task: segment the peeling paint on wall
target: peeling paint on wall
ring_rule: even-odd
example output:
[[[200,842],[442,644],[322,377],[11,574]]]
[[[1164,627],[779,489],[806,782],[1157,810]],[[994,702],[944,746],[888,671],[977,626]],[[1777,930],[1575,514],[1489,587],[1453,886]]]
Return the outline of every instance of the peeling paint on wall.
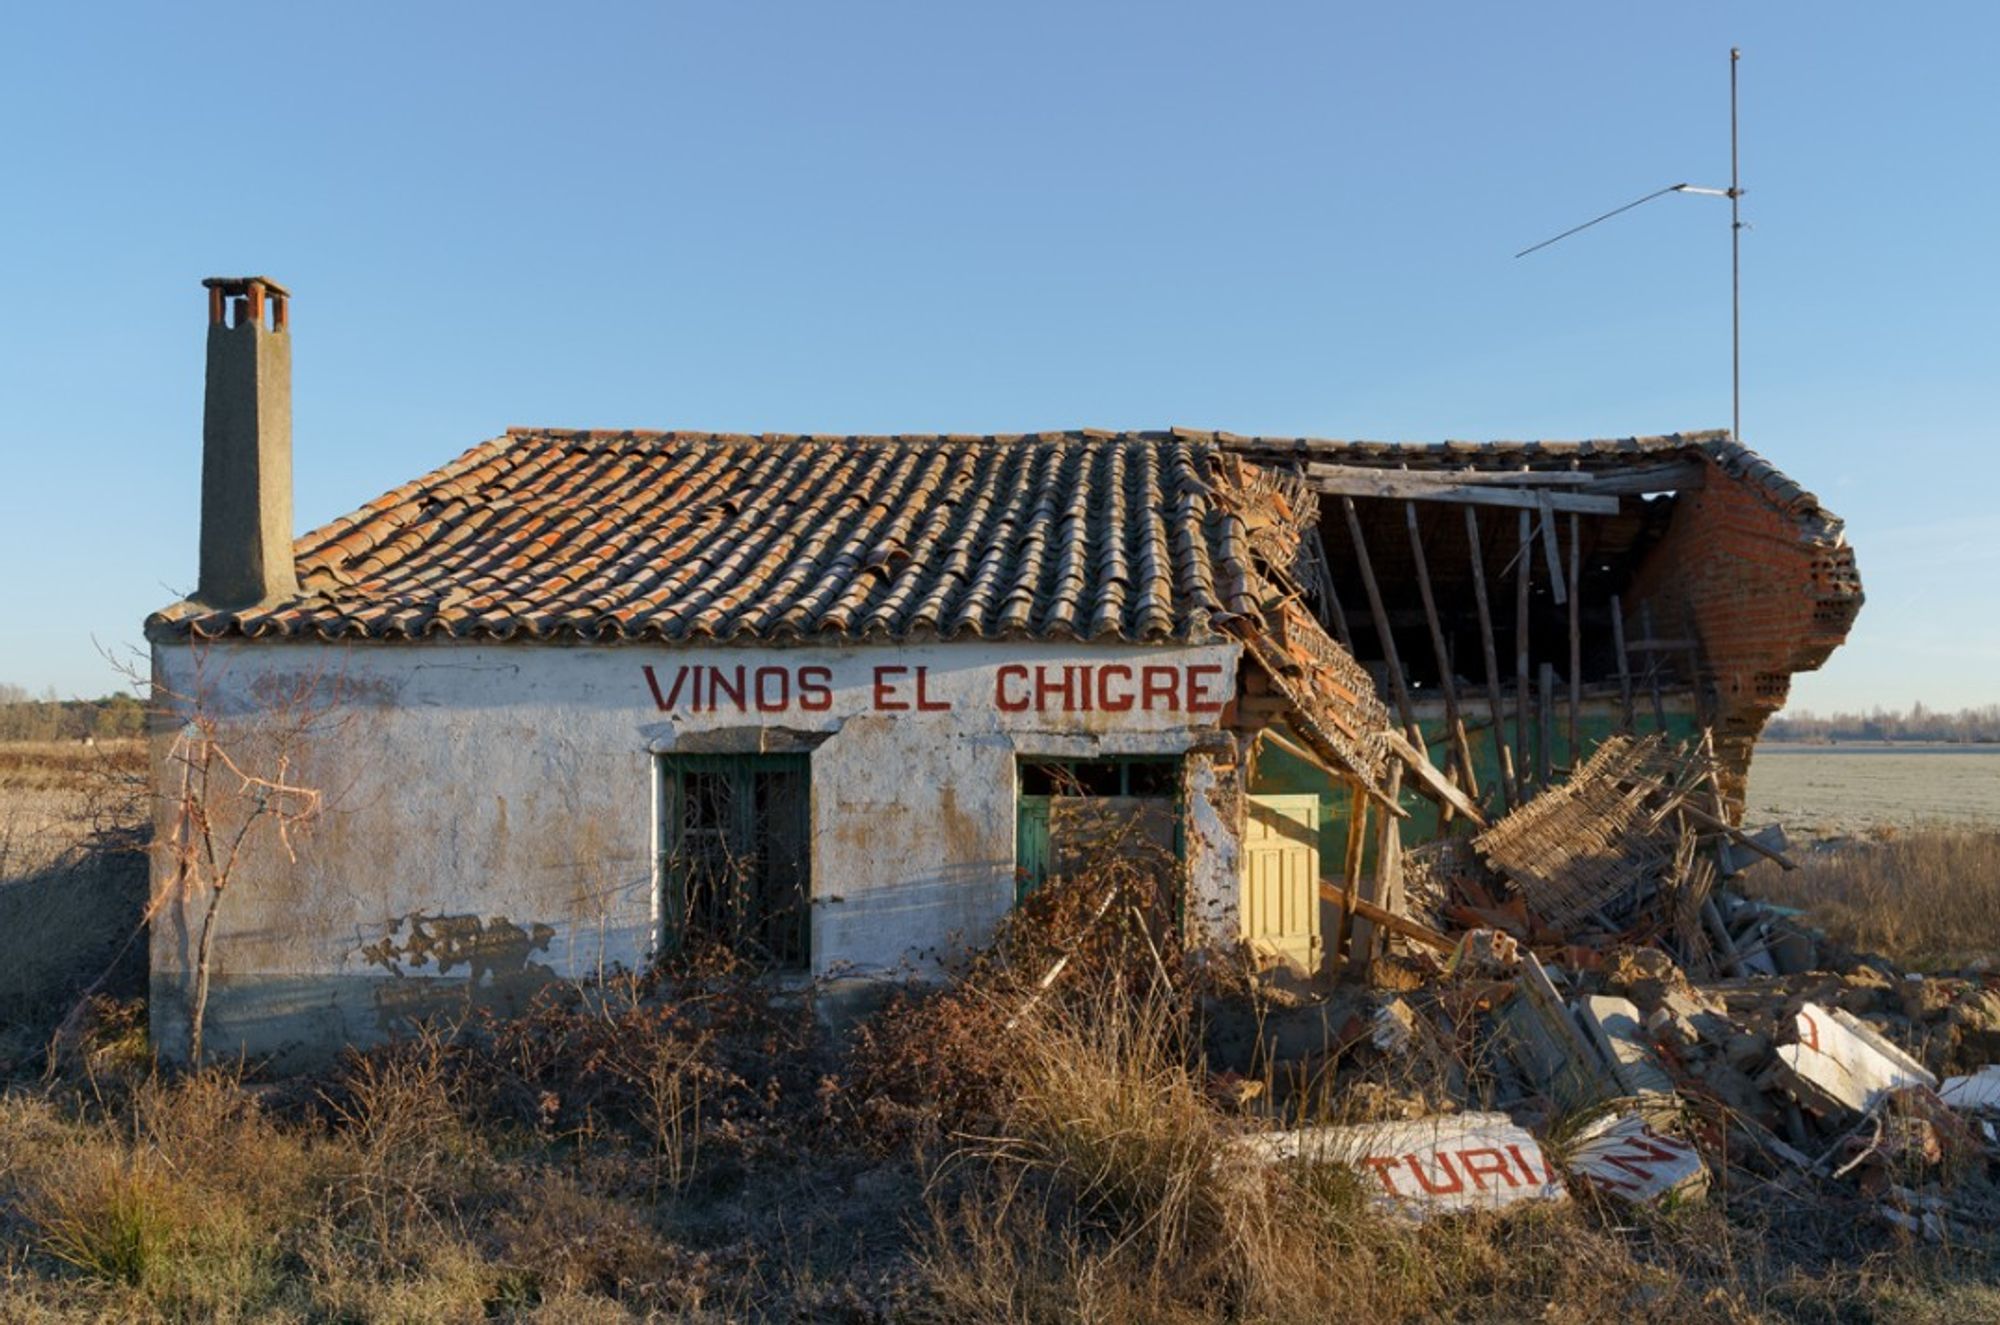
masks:
[[[535,923],[525,929],[501,916],[483,921],[476,915],[426,915],[415,913],[398,919],[382,939],[359,950],[361,958],[399,977],[416,973],[450,975],[463,966],[466,978],[476,983],[508,978],[526,971],[535,952],[547,952],[556,932],[550,925]]]
[[[315,760],[315,774],[343,792],[295,863],[274,852],[248,866],[223,915],[208,1041],[220,1052],[325,1051],[372,1037],[426,998],[510,999],[537,980],[586,976],[609,965],[644,966],[657,943],[653,790],[656,758],[677,752],[793,750],[811,753],[813,974],[889,980],[937,973],[961,949],[985,943],[1014,902],[1017,758],[1180,755],[1216,743],[1240,655],[1238,645],[987,643],[777,648],[500,645],[435,642],[154,644],[164,692],[183,692],[198,666],[222,702],[250,710],[264,678],[322,672],[359,697]],[[769,719],[709,704],[663,712],[643,669],[670,690],[678,667],[748,671],[782,665],[795,682],[813,667],[812,709],[795,702]],[[1200,819],[1208,894],[1227,899],[1234,880],[1232,773],[1188,801]],[[171,1043],[191,972],[176,905],[152,929],[156,1032]],[[1053,707],[1016,709],[994,703],[1005,667],[1010,704],[1040,676]],[[1145,668],[1179,679],[1144,704]],[[1078,702],[1072,711],[1055,706],[1066,678]],[[1123,706],[1128,670],[1140,698]],[[1092,704],[1081,705],[1086,664]]]

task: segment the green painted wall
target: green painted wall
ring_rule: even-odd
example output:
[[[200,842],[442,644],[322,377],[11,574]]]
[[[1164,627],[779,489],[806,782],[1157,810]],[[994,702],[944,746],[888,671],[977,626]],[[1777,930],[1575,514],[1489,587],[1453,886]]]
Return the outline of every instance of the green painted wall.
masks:
[[[1314,794],[1320,799],[1320,873],[1331,876],[1339,874],[1348,829],[1349,793],[1319,767],[1266,743],[1261,744],[1248,789],[1253,794]],[[1586,756],[1603,738],[1619,730],[1621,708],[1616,700],[1586,700],[1579,710],[1579,736]],[[1499,757],[1489,729],[1482,728],[1469,734],[1476,772],[1484,803],[1498,810]],[[1400,801],[1411,816],[1402,825],[1404,843],[1414,845],[1431,839],[1438,832],[1439,810],[1430,799],[1406,789]],[[1677,741],[1698,738],[1700,726],[1692,696],[1670,695],[1665,698],[1668,734]],[[1442,769],[1447,759],[1441,703],[1417,705],[1415,714],[1425,734],[1432,762]],[[1570,758],[1566,748],[1567,707],[1559,709],[1552,762],[1560,769]],[[1656,729],[1649,700],[1639,705],[1638,731],[1643,734]],[[1374,853],[1371,832],[1363,868],[1371,871]],[[1507,733],[1511,746],[1513,730],[1510,720]]]

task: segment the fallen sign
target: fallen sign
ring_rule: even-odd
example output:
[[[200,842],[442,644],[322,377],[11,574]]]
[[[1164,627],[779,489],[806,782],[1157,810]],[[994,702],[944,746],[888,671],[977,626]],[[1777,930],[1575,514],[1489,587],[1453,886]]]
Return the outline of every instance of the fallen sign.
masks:
[[[1772,1070],[1800,1102],[1822,1113],[1865,1112],[1890,1091],[1915,1085],[1934,1090],[1938,1085],[1937,1077],[1863,1021],[1841,1009],[1829,1010],[1807,1002],[1796,1016],[1797,1041],[1777,1048],[1778,1065]]]
[[[1340,1163],[1358,1171],[1375,1203],[1415,1219],[1476,1210],[1490,1210],[1528,1201],[1563,1202],[1568,1194],[1533,1136],[1501,1113],[1470,1113],[1394,1122],[1256,1133],[1235,1139],[1233,1146],[1268,1164],[1292,1161]]]
[[[1670,1197],[1681,1200],[1696,1198],[1706,1191],[1710,1175],[1698,1152],[1684,1141],[1657,1131],[1638,1113],[1605,1116],[1583,1129],[1564,1162],[1571,1175],[1598,1189],[1633,1203],[1648,1204]]]
[[[1945,1079],[1939,1091],[1942,1101],[1953,1109],[1992,1112],[2000,1112],[2000,1065],[1989,1065],[1970,1075],[1955,1076]]]

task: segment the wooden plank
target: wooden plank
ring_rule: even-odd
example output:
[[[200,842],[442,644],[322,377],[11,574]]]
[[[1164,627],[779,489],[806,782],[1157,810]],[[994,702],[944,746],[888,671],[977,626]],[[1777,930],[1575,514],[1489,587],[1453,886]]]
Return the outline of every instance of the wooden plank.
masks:
[[[1318,531],[1316,527],[1307,532],[1311,539],[1313,568],[1322,609],[1320,616],[1323,624],[1330,624],[1341,646],[1352,655],[1353,647],[1345,612],[1339,600],[1330,563]]]
[[[1657,730],[1664,733],[1668,728],[1664,705],[1658,658],[1649,659],[1646,673],[1649,684],[1650,694]],[[1647,600],[1641,604],[1641,627],[1646,637],[1651,637],[1653,633],[1651,602]]]
[[[1704,827],[1727,836],[1733,841],[1758,854],[1777,863],[1788,872],[1799,868],[1796,862],[1782,852],[1759,841],[1753,835],[1684,800],[1677,805],[1678,811]],[[1638,776],[1633,776],[1624,780],[1656,792],[1671,792],[1670,788],[1652,779]]]
[[[1625,637],[1622,605],[1619,594],[1611,594],[1610,599],[1613,630],[1621,691],[1622,715],[1622,730],[1629,733],[1634,730],[1634,709],[1632,680]]]
[[[1405,514],[1415,572],[1440,682],[1446,713],[1447,735],[1454,744],[1468,795],[1476,801],[1478,790],[1470,749],[1460,711],[1453,669],[1436,606],[1414,503],[1405,503]],[[1440,822],[1440,830],[1450,821],[1447,814]]]
[[[1568,618],[1569,642],[1569,688],[1567,721],[1566,762],[1572,769],[1580,763],[1579,715],[1581,700],[1581,638],[1580,621],[1581,593],[1580,520],[1572,513],[1568,519],[1569,551],[1569,576],[1572,589]]]
[[[1500,768],[1503,808],[1510,810],[1519,800],[1513,757],[1506,738],[1502,698],[1498,673],[1497,652],[1483,567],[1483,556],[1477,515],[1474,507],[1466,506],[1464,513],[1470,555],[1472,576],[1485,672],[1484,678],[1498,763]]]
[[[1255,740],[1272,744],[1290,755],[1314,766],[1338,781],[1344,782],[1352,778],[1352,772],[1335,766],[1301,742],[1294,741],[1273,726],[1266,726],[1259,730]]]
[[[1448,955],[1455,950],[1456,944],[1454,940],[1417,922],[1358,897],[1323,877],[1319,885],[1320,896],[1325,900],[1386,929]]]
[[[1375,876],[1362,884],[1362,899],[1394,911],[1400,864],[1400,835],[1394,818],[1384,815],[1377,827]],[[1365,975],[1375,956],[1376,936],[1374,924],[1365,917],[1356,914],[1347,970],[1354,974]],[[1403,764],[1397,760],[1390,765],[1387,794],[1392,803],[1401,794]]]
[[[1564,605],[1569,597],[1557,542],[1555,513],[1547,503],[1543,501],[1539,514],[1539,522],[1545,559],[1548,567],[1553,601],[1558,605]]]
[[[1309,473],[1330,478],[1351,478],[1363,480],[1386,478],[1443,486],[1465,485],[1591,487],[1596,485],[1598,477],[1571,469],[1538,471],[1525,469],[1490,470],[1462,469],[1398,469],[1317,461],[1309,461],[1306,467]]]
[[[1529,613],[1533,552],[1531,539],[1532,516],[1524,509],[1518,516],[1516,571],[1516,647],[1515,674],[1517,709],[1516,714],[1516,748],[1523,756],[1523,782],[1529,777],[1527,759],[1530,748],[1529,718],[1530,714],[1530,681],[1529,676],[1530,636]]]
[[[1360,877],[1365,846],[1366,827],[1370,804],[1369,799],[1357,784],[1350,798],[1348,828],[1343,857],[1343,878],[1347,902],[1343,905],[1339,919],[1333,956],[1336,962],[1345,960],[1355,911],[1354,902],[1358,901]]]
[[[1549,509],[1597,515],[1617,515],[1620,499],[1613,495],[1589,495],[1569,492],[1549,493],[1498,486],[1466,483],[1441,483],[1412,477],[1410,471],[1369,471],[1358,477],[1318,472],[1339,467],[1308,463],[1305,471],[1308,484],[1324,494],[1354,497],[1441,501],[1510,508],[1533,511],[1546,505]]]
[[[1420,731],[1415,719],[1394,637],[1367,550],[1358,514],[1351,498],[1342,497],[1342,505],[1375,627],[1379,635],[1400,719],[1416,740],[1421,740]]]
[[[1700,490],[1704,485],[1707,467],[1700,461],[1669,461],[1592,474],[1588,492],[1603,494],[1636,495]]]
[[[1476,803],[1472,801],[1431,763],[1423,750],[1395,731],[1387,733],[1390,749],[1408,765],[1417,776],[1420,791],[1449,806],[1482,828],[1487,826],[1487,820]]]
[[[1537,765],[1540,782],[1545,787],[1552,783],[1554,731],[1553,711],[1554,705],[1554,672],[1552,664],[1543,661],[1538,668],[1538,713]]]

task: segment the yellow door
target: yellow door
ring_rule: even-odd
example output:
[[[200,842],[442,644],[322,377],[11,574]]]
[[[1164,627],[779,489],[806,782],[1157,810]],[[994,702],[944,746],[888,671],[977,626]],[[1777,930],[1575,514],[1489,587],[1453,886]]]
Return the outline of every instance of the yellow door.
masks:
[[[1308,795],[1260,795],[1250,797],[1244,841],[1244,867],[1241,914],[1244,937],[1258,956],[1281,960],[1310,974],[1319,971],[1322,945],[1318,891],[1318,799]]]

